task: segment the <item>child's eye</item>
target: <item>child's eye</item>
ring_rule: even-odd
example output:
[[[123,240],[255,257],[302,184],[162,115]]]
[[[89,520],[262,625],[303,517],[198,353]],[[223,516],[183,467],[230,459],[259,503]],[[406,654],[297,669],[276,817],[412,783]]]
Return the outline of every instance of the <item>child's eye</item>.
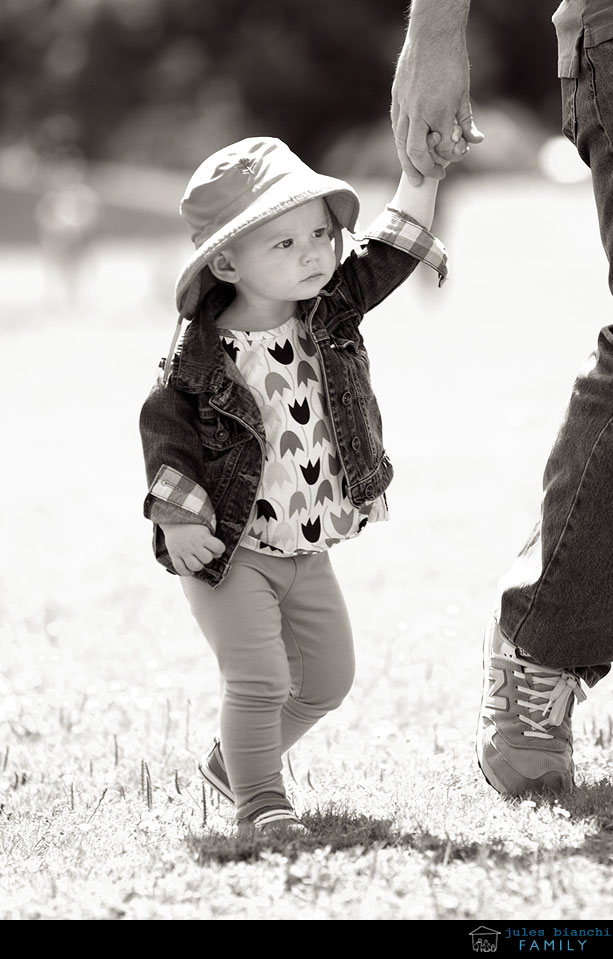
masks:
[[[288,238],[281,241],[277,244],[276,245],[277,248],[286,249],[290,248],[293,244],[293,240]]]
[[[315,238],[320,238],[326,234],[327,232],[326,227],[320,227],[314,231],[314,234]]]

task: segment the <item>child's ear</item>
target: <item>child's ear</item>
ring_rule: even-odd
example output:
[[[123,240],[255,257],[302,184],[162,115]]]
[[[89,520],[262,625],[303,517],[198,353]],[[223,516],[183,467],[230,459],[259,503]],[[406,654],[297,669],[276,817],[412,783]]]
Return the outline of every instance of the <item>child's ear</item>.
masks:
[[[227,250],[222,250],[215,254],[209,264],[209,268],[214,276],[219,280],[231,283],[236,283],[240,279],[237,271],[233,264],[232,259],[231,251]]]

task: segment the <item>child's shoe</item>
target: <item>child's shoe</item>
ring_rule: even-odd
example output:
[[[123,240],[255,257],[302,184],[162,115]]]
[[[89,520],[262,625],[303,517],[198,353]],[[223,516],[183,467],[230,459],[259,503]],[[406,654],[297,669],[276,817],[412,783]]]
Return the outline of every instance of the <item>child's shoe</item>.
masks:
[[[296,814],[290,802],[285,797],[275,793],[262,793],[254,798],[248,805],[242,817],[237,822],[239,834],[251,833],[255,831],[283,835],[289,833],[306,833],[306,828]]]
[[[205,760],[199,764],[199,770],[205,781],[230,802],[234,805],[235,799],[232,790],[230,786],[225,765],[223,759],[219,740],[215,738],[214,743]]]

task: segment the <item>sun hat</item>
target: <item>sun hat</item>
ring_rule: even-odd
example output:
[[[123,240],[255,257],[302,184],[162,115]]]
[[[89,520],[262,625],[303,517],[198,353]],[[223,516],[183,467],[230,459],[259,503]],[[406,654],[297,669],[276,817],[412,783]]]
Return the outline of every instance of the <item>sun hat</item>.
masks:
[[[175,286],[176,304],[182,318],[192,318],[204,293],[217,282],[208,268],[208,264],[215,253],[236,238],[288,211],[315,198],[324,198],[339,227],[354,232],[359,212],[359,199],[352,187],[342,180],[316,173],[297,156],[278,138],[260,136],[243,139],[220,150],[205,159],[190,179],[179,206],[180,215],[186,222],[196,249],[182,269]]]

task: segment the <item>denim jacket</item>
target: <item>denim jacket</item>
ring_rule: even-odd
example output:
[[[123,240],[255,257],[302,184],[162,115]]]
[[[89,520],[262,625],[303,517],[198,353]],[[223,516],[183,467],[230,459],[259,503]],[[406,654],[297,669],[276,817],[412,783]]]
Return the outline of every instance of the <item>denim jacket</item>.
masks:
[[[185,334],[179,351],[175,354],[167,384],[159,376],[141,410],[140,427],[149,487],[143,513],[154,522],[153,552],[160,563],[174,573],[160,524],[197,523],[206,525],[225,545],[225,552],[194,575],[214,587],[224,580],[258,494],[266,443],[262,420],[256,402],[232,359],[223,351],[215,321],[235,296],[231,286],[219,283],[207,294]],[[446,276],[446,251],[441,242],[407,215],[387,207],[364,235],[360,253],[350,253],[315,299],[298,302],[298,318],[316,348],[321,366],[330,420],[347,483],[347,496],[356,507],[380,497],[392,480],[393,468],[383,446],[381,417],[370,379],[368,357],[360,330],[361,320],[413,272],[421,259],[438,272],[440,284]]]

